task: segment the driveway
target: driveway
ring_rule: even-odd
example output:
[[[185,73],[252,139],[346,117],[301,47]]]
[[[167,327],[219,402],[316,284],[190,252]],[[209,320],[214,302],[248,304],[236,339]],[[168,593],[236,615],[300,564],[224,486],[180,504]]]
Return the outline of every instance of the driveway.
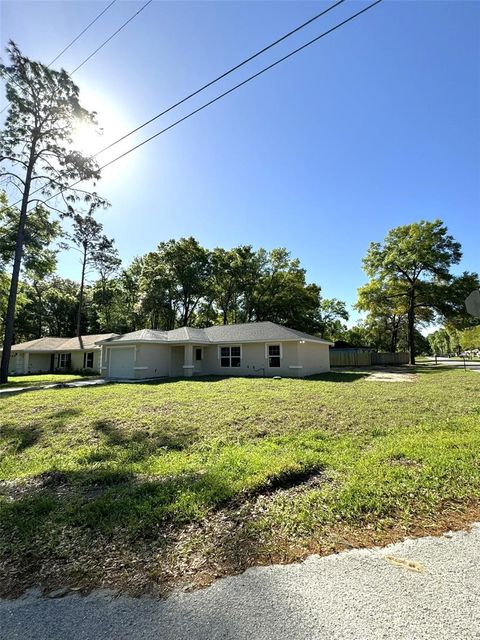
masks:
[[[480,523],[468,533],[447,534],[441,537],[410,540],[381,549],[351,551],[322,558],[314,556],[299,564],[251,569],[239,576],[220,580],[205,590],[174,595],[165,601],[117,597],[105,592],[97,592],[85,597],[74,595],[53,599],[31,594],[18,600],[0,602],[0,640],[348,640],[454,640],[480,640]]]

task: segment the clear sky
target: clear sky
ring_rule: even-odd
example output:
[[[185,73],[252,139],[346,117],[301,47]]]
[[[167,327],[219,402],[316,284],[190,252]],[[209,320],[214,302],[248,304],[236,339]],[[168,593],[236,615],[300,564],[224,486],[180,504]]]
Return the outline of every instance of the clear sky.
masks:
[[[385,0],[382,4],[246,86],[105,170],[99,189],[113,204],[101,217],[107,234],[115,238],[124,262],[155,248],[159,241],[191,235],[208,247],[248,244],[270,248],[285,245],[307,270],[308,280],[320,283],[325,295],[355,303],[357,287],[365,281],[360,262],[371,240],[381,240],[390,227],[418,220],[441,217],[465,250],[461,269],[480,270],[480,2]],[[87,107],[97,110],[106,133],[98,143],[87,143],[95,151],[324,8],[328,2],[270,1],[172,2],[155,1],[75,75]],[[13,38],[27,55],[48,63],[108,2],[28,2],[3,0],[1,7],[1,45]],[[116,155],[367,4],[349,0],[263,57],[115,148]],[[71,71],[144,2],[119,1],[56,63]],[[64,277],[79,277],[76,257],[64,253],[58,268]]]

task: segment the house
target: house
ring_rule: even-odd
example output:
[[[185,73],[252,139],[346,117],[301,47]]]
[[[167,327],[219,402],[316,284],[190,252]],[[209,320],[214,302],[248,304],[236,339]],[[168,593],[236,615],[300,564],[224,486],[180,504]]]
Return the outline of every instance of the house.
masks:
[[[259,322],[209,327],[205,329],[187,327],[166,331],[144,329],[130,333],[101,340],[96,343],[102,346],[102,373],[105,377],[119,379],[137,379],[202,375],[271,376],[275,375],[300,377],[330,371],[329,347],[333,344],[321,338],[269,322]]]
[[[43,373],[56,371],[77,370],[91,370],[97,372],[101,372],[101,347],[95,343],[113,337],[118,334],[109,333],[83,336],[72,338],[46,337],[13,345],[10,360],[9,374],[16,375],[31,373]]]

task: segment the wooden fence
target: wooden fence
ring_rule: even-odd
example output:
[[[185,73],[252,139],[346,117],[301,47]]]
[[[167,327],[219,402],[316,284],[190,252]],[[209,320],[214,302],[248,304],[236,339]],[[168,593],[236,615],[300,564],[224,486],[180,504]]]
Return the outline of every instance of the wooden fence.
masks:
[[[330,364],[332,367],[353,366],[390,365],[400,365],[407,364],[409,360],[408,353],[404,352],[390,353],[380,353],[365,351],[330,349]]]

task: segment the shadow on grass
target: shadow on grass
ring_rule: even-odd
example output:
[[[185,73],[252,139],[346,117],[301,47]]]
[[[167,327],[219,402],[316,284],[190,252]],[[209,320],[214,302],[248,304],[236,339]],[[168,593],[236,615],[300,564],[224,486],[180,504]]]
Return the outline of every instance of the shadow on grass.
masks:
[[[145,459],[161,450],[168,451],[181,451],[193,443],[195,434],[195,430],[181,431],[178,427],[170,432],[164,432],[152,431],[147,427],[140,429],[130,431],[126,430],[119,426],[113,420],[104,419],[93,422],[93,430],[102,435],[104,439],[104,444],[108,447],[121,447],[129,450],[129,460],[132,462],[138,462]],[[115,451],[112,452],[111,458],[115,457]],[[102,458],[107,460],[109,456]]]
[[[92,562],[97,576],[106,575],[111,570],[110,557],[115,557],[120,567],[140,549],[151,559],[159,549],[170,555],[178,542],[177,537],[187,527],[206,522],[218,512],[222,523],[227,524],[222,509],[230,509],[235,518],[240,518],[238,509],[261,495],[266,495],[306,483],[322,471],[319,467],[310,467],[267,478],[247,491],[240,491],[235,480],[216,473],[194,473],[160,478],[146,477],[114,472],[47,472],[25,481],[22,487],[2,487],[3,498],[0,502],[0,560],[5,560],[11,570],[0,592],[4,594],[40,583],[59,580],[66,584],[72,583],[91,584]],[[232,557],[223,557],[226,564],[237,565],[239,550],[227,534],[225,552]],[[250,538],[249,554],[253,555],[255,544]],[[101,549],[108,549],[108,558],[103,557]],[[158,559],[153,558],[158,571]]]
[[[320,374],[315,375],[304,378],[305,381],[319,381],[339,383],[354,382],[363,378],[368,377],[369,373],[366,371],[359,371],[357,372],[349,370],[347,371],[331,371],[326,373]]]

